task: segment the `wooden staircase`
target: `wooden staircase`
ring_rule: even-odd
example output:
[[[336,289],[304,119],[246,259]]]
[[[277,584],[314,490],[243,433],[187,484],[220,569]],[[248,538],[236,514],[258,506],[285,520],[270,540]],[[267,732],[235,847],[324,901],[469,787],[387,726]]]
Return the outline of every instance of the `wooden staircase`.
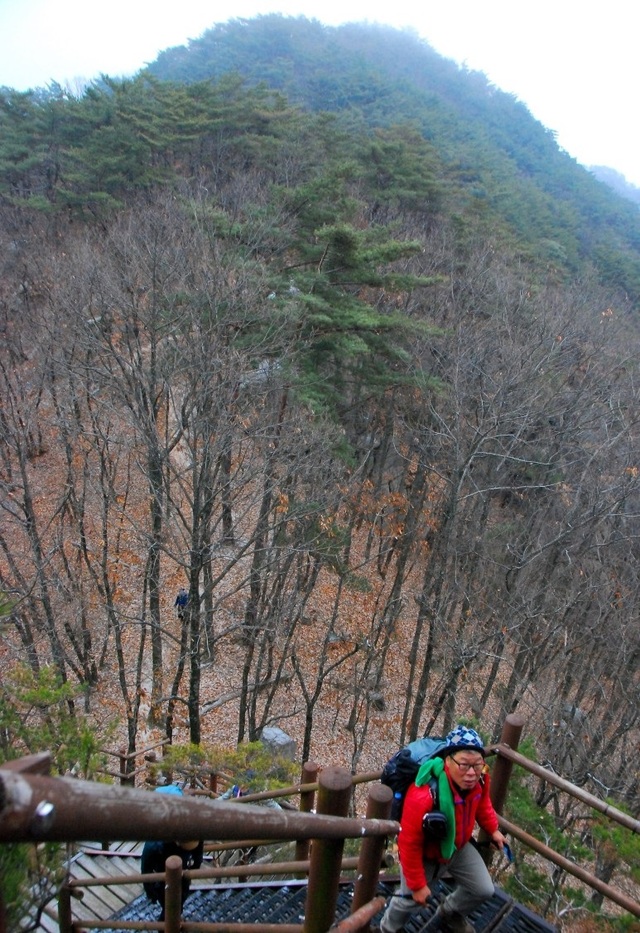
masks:
[[[306,894],[306,881],[285,879],[252,883],[247,879],[235,884],[196,883],[185,905],[185,919],[192,922],[300,924],[303,920]],[[81,920],[91,931],[92,921],[113,919],[128,922],[151,922],[157,915],[157,907],[144,898],[142,885],[138,883],[82,887],[83,897],[73,901],[74,920]],[[109,851],[88,844],[82,845],[69,864],[70,878],[82,880],[111,877],[116,878],[139,873],[142,843],[115,843]],[[494,895],[469,917],[478,933],[557,933],[555,927],[515,902],[498,887]],[[438,881],[434,889],[434,899],[424,908],[417,911],[406,924],[406,933],[442,933],[434,922],[435,907],[450,888],[446,882]],[[42,916],[38,933],[59,933],[56,902],[51,902]],[[341,884],[337,907],[337,918],[344,919],[349,915],[353,890],[352,883]],[[397,878],[380,883],[379,893],[389,897],[393,892]]]
[[[108,877],[119,878],[128,875],[140,873],[140,860],[143,844],[139,842],[113,843],[108,851],[94,844],[80,844],[77,854],[73,856],[69,863],[69,875],[71,879],[83,880]],[[127,884],[102,885],[81,889],[82,898],[73,900],[74,919],[86,921],[88,927],[93,920],[106,920],[119,912],[143,893],[142,883]],[[41,917],[38,930],[44,933],[59,933],[57,901],[52,901],[46,907]]]

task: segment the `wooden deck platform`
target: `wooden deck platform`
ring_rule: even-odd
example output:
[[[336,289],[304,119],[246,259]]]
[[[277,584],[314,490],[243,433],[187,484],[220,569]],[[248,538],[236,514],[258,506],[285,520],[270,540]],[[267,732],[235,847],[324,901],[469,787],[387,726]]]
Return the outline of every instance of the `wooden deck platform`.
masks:
[[[69,863],[70,879],[86,879],[110,877],[117,878],[128,875],[140,873],[140,858],[143,844],[133,842],[113,843],[109,850],[102,849],[99,844],[82,844]],[[89,926],[93,920],[106,920],[117,914],[143,893],[142,884],[133,884],[89,887],[81,889],[82,897],[73,899],[73,911],[74,919],[86,921]],[[53,901],[44,909],[38,930],[44,933],[59,933],[57,902]]]

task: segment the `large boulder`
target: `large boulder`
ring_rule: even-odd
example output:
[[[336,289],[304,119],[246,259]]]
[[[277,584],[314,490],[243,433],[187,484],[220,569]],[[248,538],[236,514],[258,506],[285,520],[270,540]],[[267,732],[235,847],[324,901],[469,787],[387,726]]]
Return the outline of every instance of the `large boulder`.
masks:
[[[261,743],[274,754],[295,761],[297,754],[297,746],[295,741],[287,734],[282,730],[277,727],[266,727],[262,730],[261,737]]]

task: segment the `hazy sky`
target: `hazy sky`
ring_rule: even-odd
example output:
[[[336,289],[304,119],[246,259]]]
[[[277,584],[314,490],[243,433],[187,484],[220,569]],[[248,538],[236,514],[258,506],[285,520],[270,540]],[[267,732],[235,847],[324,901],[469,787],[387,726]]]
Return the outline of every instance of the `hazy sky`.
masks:
[[[0,0],[0,84],[20,90],[47,85],[52,80],[73,86],[104,73],[115,77],[133,73],[156,58],[158,52],[198,37],[207,28],[235,17],[248,17],[271,12],[311,17],[329,25],[358,21],[380,22],[399,27],[411,26],[440,53],[483,73],[497,86],[517,96],[544,125],[556,131],[559,144],[582,164],[611,166],[640,188],[640,132],[638,120],[638,31],[640,8],[636,0],[443,0],[295,0],[108,0],[94,4],[84,0]]]

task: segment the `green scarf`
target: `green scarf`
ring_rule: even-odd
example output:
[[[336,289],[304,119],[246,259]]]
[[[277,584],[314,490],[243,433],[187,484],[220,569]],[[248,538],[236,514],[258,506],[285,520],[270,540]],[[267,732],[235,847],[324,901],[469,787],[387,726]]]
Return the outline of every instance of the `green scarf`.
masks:
[[[444,760],[439,757],[428,760],[421,765],[415,780],[416,786],[423,786],[433,777],[438,779],[438,798],[439,808],[445,815],[447,819],[447,835],[440,845],[441,854],[443,858],[449,860],[455,852],[455,842],[456,830],[455,811],[452,792],[444,766]]]

